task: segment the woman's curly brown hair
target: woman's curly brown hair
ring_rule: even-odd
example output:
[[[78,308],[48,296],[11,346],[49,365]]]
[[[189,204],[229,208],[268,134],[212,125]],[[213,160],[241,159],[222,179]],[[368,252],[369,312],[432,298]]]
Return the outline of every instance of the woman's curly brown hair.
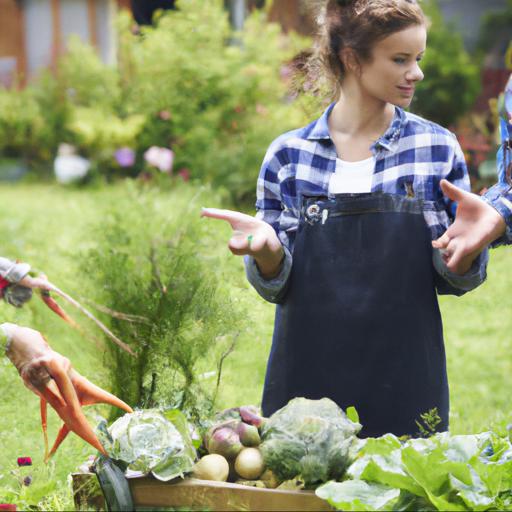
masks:
[[[351,48],[362,62],[371,60],[372,50],[377,42],[394,33],[415,25],[428,25],[426,17],[416,0],[325,0],[321,2],[310,1],[309,5],[316,13],[318,32],[313,48],[298,55],[293,62],[297,88],[312,90],[317,93],[323,89],[322,79],[326,79],[333,96],[338,94],[345,71],[340,55],[343,49]]]

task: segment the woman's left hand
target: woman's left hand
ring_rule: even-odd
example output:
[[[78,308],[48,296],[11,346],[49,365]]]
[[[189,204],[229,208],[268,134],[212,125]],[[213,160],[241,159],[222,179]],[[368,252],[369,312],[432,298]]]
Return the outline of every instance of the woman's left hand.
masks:
[[[478,196],[460,189],[456,187],[446,180],[441,180],[441,189],[446,197],[457,203],[456,217],[453,223],[439,239],[432,241],[432,247],[443,250],[443,258],[449,270],[457,274],[464,274],[470,269],[473,262],[486,246],[504,234],[506,227],[503,217],[491,206],[486,203]]]

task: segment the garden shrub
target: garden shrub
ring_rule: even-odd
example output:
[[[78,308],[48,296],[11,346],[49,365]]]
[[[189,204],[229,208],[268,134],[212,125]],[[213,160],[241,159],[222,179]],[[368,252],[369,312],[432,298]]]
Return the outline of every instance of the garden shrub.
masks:
[[[109,205],[107,214],[91,235],[98,247],[90,251],[84,261],[84,271],[93,279],[95,286],[86,294],[112,310],[145,318],[139,322],[111,318],[111,329],[137,353],[135,358],[124,352],[111,342],[107,342],[110,356],[113,392],[131,405],[140,407],[173,406],[187,411],[195,417],[208,415],[215,401],[218,386],[200,378],[204,371],[217,372],[217,383],[223,360],[234,349],[240,327],[233,319],[243,318],[238,307],[230,298],[229,286],[225,286],[215,254],[219,247],[211,247],[212,241],[207,232],[211,225],[199,218],[201,200],[212,200],[211,192],[182,184],[166,195],[154,188],[142,188],[132,183],[127,186],[125,195]]]
[[[280,68],[305,42],[295,37],[284,37],[277,25],[267,23],[263,13],[255,12],[247,21],[236,46],[226,43],[233,36],[220,1],[181,0],[178,11],[170,11],[159,17],[155,27],[144,27],[140,38],[127,37],[126,19],[121,19],[120,62],[121,82],[126,84],[126,106],[129,112],[145,114],[147,121],[137,142],[139,151],[152,145],[171,147],[176,154],[175,169],[188,168],[192,178],[224,186],[232,192],[234,199],[253,196],[257,174],[267,147],[272,139],[284,131],[300,126],[305,120],[300,110],[289,105],[285,107],[282,102],[287,93],[285,84],[280,78]]]
[[[243,32],[234,39],[223,4],[220,0],[180,0],[178,11],[169,11],[157,16],[155,27],[141,27],[141,35],[131,34],[131,18],[124,12],[118,18],[118,62],[115,67],[103,63],[92,47],[76,38],[70,40],[67,53],[60,61],[55,77],[36,82],[21,93],[9,92],[12,97],[11,108],[26,102],[27,112],[20,112],[18,128],[12,124],[5,127],[22,142],[28,133],[37,132],[47,115],[51,119],[37,145],[42,148],[38,155],[43,160],[53,159],[60,141],[77,145],[80,153],[92,160],[93,168],[108,177],[119,175],[120,168],[114,158],[115,151],[123,146],[136,150],[137,158],[133,168],[122,170],[127,175],[133,175],[147,168],[142,155],[151,146],[171,148],[175,154],[174,171],[186,170],[191,179],[224,187],[235,200],[253,199],[257,175],[266,150],[273,138],[306,122],[302,110],[286,103],[287,89],[280,75],[281,66],[306,44],[303,38],[282,35],[279,25],[267,23],[264,12],[256,11],[248,18]],[[47,96],[51,97],[57,110],[56,115],[50,111]],[[26,149],[12,145],[14,152]]]
[[[7,156],[15,156],[30,157],[38,142],[44,126],[44,121],[38,104],[31,89],[26,89],[22,91],[8,90],[0,88],[0,154]]]

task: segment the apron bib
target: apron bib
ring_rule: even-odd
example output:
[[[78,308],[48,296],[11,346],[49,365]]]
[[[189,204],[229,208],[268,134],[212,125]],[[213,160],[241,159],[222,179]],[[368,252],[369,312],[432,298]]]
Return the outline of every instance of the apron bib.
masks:
[[[363,428],[360,435],[376,437],[390,432],[396,435],[418,435],[420,415],[436,407],[442,420],[436,431],[448,430],[449,399],[442,325],[434,284],[431,241],[420,201],[396,195],[375,194],[340,194],[332,198],[305,198],[295,243],[289,287],[283,304],[277,306],[273,341],[267,368],[262,405],[264,415],[268,416],[296,397],[315,399],[328,397],[344,409],[352,405],[357,409]]]

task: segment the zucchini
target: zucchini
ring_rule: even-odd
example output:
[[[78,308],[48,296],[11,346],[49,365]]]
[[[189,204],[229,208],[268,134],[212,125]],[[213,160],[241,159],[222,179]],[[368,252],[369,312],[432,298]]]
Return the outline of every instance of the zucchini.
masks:
[[[102,455],[97,460],[94,467],[94,471],[98,478],[107,506],[108,511],[131,511],[135,510],[129,485],[123,471],[109,458]]]

